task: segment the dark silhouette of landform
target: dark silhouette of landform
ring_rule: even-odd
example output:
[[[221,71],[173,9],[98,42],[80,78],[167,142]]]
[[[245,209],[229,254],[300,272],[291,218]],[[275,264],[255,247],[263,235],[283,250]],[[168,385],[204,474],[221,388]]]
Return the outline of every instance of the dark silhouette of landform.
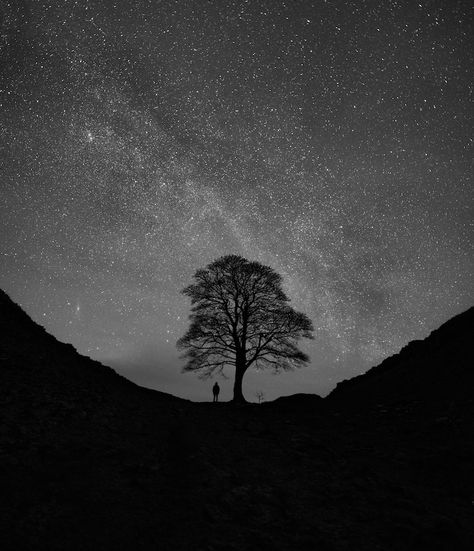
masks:
[[[0,545],[2,549],[96,550],[107,549],[240,550],[463,550],[471,549],[474,541],[473,509],[474,489],[473,396],[472,344],[474,307],[447,322],[423,341],[416,341],[365,374],[340,384],[327,398],[302,394],[257,404],[197,404],[135,385],[99,363],[79,355],[72,346],[57,341],[0,291],[0,459]]]

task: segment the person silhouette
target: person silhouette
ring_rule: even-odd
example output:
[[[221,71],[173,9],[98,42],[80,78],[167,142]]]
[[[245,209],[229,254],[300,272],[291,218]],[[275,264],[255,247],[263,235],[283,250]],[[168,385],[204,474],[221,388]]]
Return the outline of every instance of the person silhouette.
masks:
[[[220,390],[220,388],[217,382],[216,381],[212,388],[213,394],[213,402],[218,402],[218,398]]]

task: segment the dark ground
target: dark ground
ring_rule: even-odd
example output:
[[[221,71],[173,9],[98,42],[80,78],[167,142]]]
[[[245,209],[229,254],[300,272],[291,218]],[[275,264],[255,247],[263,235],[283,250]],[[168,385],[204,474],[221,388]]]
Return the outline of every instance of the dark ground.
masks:
[[[0,543],[3,549],[120,550],[139,549],[202,550],[313,549],[324,550],[468,550],[474,545],[473,425],[474,405],[466,386],[473,370],[458,384],[459,392],[429,400],[408,392],[406,399],[364,399],[360,404],[341,387],[329,400],[311,396],[296,396],[261,405],[196,404],[137,387],[101,365],[79,356],[70,346],[59,343],[31,321],[5,295],[0,295],[1,330],[0,409]]]

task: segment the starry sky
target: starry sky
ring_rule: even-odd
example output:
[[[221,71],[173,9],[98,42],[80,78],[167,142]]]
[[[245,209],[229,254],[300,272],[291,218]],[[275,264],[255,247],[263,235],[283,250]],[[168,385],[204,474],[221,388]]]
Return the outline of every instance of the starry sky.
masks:
[[[238,254],[271,266],[281,274],[293,306],[309,315],[315,326],[315,340],[301,347],[312,356],[309,367],[277,376],[265,372],[247,373],[243,391],[250,401],[260,389],[267,399],[298,392],[328,393],[340,380],[357,375],[473,304],[473,163],[473,12],[471,2],[452,0],[121,0],[17,0],[0,4],[0,286],[50,333],[140,384],[194,400],[210,399],[210,383],[179,371],[183,364],[174,345],[187,328],[190,301],[179,293],[197,270],[223,254]],[[220,381],[223,399],[231,398],[232,379]]]

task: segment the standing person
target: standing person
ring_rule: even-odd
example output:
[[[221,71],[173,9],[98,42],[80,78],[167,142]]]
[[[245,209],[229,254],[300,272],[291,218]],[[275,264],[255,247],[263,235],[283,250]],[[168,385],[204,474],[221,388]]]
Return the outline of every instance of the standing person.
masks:
[[[219,392],[220,392],[220,388],[217,382],[216,381],[212,388],[213,394],[213,402],[218,402]]]

